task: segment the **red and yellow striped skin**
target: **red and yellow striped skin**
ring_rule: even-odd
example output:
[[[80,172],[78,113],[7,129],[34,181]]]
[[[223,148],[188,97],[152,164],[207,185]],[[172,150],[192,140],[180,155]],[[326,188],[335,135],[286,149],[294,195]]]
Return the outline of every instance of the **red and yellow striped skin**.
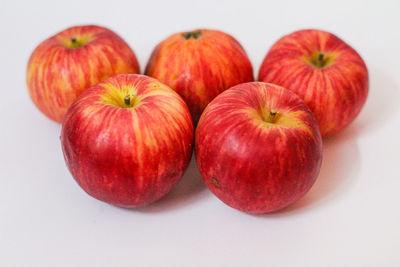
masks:
[[[322,136],[329,136],[335,134],[353,121],[359,113],[367,98],[369,85],[367,68],[363,60],[354,49],[333,34],[318,30],[301,30],[285,36],[274,44],[266,56],[261,66],[258,77],[260,81],[277,84],[293,91],[303,99],[314,114],[318,122]],[[309,61],[313,54],[321,52],[330,57],[331,62],[325,67],[319,68],[312,65]]]
[[[131,208],[147,205],[157,200],[166,194],[178,183],[190,161],[193,142],[193,125],[189,111],[184,101],[176,92],[154,79],[142,75],[122,74],[110,78],[84,91],[72,105],[66,115],[62,126],[61,141],[65,159],[70,172],[81,187],[90,195],[97,199],[114,205]],[[124,101],[126,95],[130,95],[133,106],[126,107]]]
[[[183,32],[174,34],[163,41],[155,48],[146,67],[145,74],[153,77],[166,84],[176,91],[181,95],[188,105],[195,123],[197,122],[202,112],[208,103],[220,93],[230,87],[241,83],[253,81],[253,70],[250,61],[241,45],[231,36],[220,31],[200,29],[192,32]],[[193,38],[185,39],[185,34],[200,33],[197,39]]]
[[[207,107],[200,118],[195,135],[195,146],[196,158],[199,170],[207,186],[218,198],[231,207],[245,212],[258,214],[276,211],[293,203],[302,197],[311,188],[317,177],[321,166],[322,150],[322,142],[317,123],[307,106],[298,96],[286,89],[272,84],[255,82],[237,85],[217,96]],[[266,114],[273,110],[277,112],[277,120],[271,123],[267,121]]]
[[[84,90],[106,78],[116,74],[127,73],[139,73],[139,66],[135,54],[127,44],[115,33],[105,28],[97,26],[75,26],[67,29],[55,35],[41,43],[33,52],[29,60],[27,68],[27,85],[31,98],[36,106],[48,117],[57,122],[61,122],[67,110],[72,103]],[[70,47],[73,38],[82,45],[74,48]]]

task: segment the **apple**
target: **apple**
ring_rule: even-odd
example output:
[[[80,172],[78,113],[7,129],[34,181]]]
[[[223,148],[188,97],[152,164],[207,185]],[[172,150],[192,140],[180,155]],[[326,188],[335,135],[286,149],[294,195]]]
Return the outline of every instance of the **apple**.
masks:
[[[319,125],[322,136],[332,136],[351,123],[360,112],[367,98],[369,85],[367,68],[363,60],[354,49],[336,36],[328,32],[317,30],[302,30],[290,34],[283,37],[274,44],[266,56],[260,68],[258,80],[264,82],[273,83],[284,87],[294,92],[302,98],[314,114]]]
[[[169,192],[180,180],[191,158],[193,139],[193,125],[189,110],[183,99],[174,91],[165,85],[152,78],[141,75],[131,74],[121,74],[107,79],[84,91],[70,107],[62,124],[61,140],[65,161],[71,173],[80,186],[90,195],[99,200],[118,206],[132,208],[147,205],[159,199]]]
[[[57,34],[42,42],[33,52],[29,60],[27,68],[27,86],[32,100],[37,107],[48,117],[57,122],[61,122],[67,110],[72,103],[84,90],[106,78],[116,74],[127,73],[139,73],[139,66],[135,54],[127,44],[116,34],[110,30],[99,26],[89,25],[91,26],[78,26],[69,28]]]
[[[197,126],[195,136],[195,151],[198,167],[201,175],[209,189],[222,201],[233,208],[249,213],[258,214],[276,211],[293,203],[305,195],[314,183],[319,173],[322,156],[322,141],[318,126],[311,112],[303,101],[294,93],[277,85],[259,82],[253,82],[237,85],[220,94],[207,106],[202,115]]]
[[[196,123],[207,104],[221,92],[235,85],[254,80],[252,65],[242,46],[231,36],[223,32],[214,30],[199,29],[193,31],[176,33],[161,42],[153,51],[145,70],[145,74],[154,77],[169,86],[180,94],[187,103],[192,115],[194,123]]]

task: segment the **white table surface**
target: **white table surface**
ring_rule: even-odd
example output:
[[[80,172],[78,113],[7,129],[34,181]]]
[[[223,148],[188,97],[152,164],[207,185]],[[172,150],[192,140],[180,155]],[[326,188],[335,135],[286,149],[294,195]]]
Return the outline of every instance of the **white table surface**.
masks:
[[[400,1],[334,1],[327,3],[320,1],[242,1],[156,1],[66,1],[62,4],[57,1],[1,1],[0,3],[0,123],[0,266],[319,266],[400,266],[400,64]],[[271,45],[281,36],[301,28],[321,28],[335,33],[357,49],[367,63],[370,74],[370,94],[364,110],[352,125],[336,136],[324,142],[323,164],[318,180],[310,192],[296,204],[278,213],[260,216],[251,216],[228,207],[211,194],[204,185],[193,161],[180,184],[162,200],[146,208],[135,210],[117,208],[91,198],[82,191],[70,175],[64,163],[59,139],[60,126],[43,116],[30,101],[25,84],[25,69],[29,55],[39,42],[68,26],[89,23],[104,25],[119,33],[133,48],[143,69],[152,50],[157,43],[174,32],[201,27],[215,28],[231,33],[241,42],[251,58],[256,74],[263,58]]]

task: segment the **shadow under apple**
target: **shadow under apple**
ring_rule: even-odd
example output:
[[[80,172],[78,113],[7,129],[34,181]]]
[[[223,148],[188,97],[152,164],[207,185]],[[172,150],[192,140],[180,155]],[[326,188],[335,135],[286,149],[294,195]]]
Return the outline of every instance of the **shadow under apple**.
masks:
[[[342,195],[351,188],[358,178],[361,162],[359,149],[356,141],[359,131],[359,123],[354,123],[340,133],[330,138],[324,139],[323,154],[323,160],[320,173],[315,184],[307,194],[297,202],[286,208],[270,214],[256,215],[262,217],[278,217],[285,216],[318,208]],[[193,154],[192,159],[187,171],[182,179],[179,183],[168,195],[156,202],[148,206],[135,210],[144,213],[152,213],[167,212],[193,203],[207,197],[215,197],[207,189],[198,171],[195,159]]]

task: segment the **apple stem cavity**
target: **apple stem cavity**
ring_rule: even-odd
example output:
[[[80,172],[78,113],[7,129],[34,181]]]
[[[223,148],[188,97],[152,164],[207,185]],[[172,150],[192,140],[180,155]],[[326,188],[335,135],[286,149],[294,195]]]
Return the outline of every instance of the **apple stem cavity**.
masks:
[[[265,121],[269,123],[275,123],[279,117],[280,116],[279,112],[273,109],[271,110],[270,110],[269,114],[265,117]]]
[[[323,68],[329,65],[331,60],[331,58],[330,57],[325,55],[325,53],[321,52],[317,52],[319,53],[314,54],[310,60],[310,63],[314,66],[318,68]]]
[[[131,104],[131,99],[130,95],[126,95],[124,98],[124,103],[128,106],[132,105]]]
[[[318,68],[322,68],[324,67],[326,62],[325,61],[325,57],[324,53],[321,52],[318,56],[317,62],[315,64]]]
[[[275,120],[276,122],[278,112],[275,110],[271,110],[269,116],[269,122],[271,123],[275,123]]]
[[[187,32],[182,34],[183,37],[185,37],[183,38],[187,40],[192,38],[194,39],[198,39],[200,37],[201,33],[201,31],[196,31],[194,32]]]
[[[77,39],[76,37],[71,37],[70,40],[69,44],[68,42],[67,45],[69,48],[77,48],[85,44],[81,42],[83,41]]]

